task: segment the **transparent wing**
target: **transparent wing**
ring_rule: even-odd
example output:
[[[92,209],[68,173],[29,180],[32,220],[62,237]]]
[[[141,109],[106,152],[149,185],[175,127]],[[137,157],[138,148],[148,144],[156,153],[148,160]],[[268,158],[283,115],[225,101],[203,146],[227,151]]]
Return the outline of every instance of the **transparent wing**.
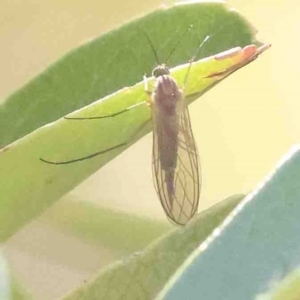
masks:
[[[161,158],[158,140],[158,135],[156,130],[153,131],[153,178],[155,187],[164,211],[170,220],[180,225],[185,225],[194,215],[197,211],[200,193],[201,183],[200,167],[198,154],[196,145],[191,128],[189,113],[187,108],[184,108],[181,112],[177,114],[178,120],[178,140],[176,166],[175,170],[171,173],[164,169],[161,162]]]

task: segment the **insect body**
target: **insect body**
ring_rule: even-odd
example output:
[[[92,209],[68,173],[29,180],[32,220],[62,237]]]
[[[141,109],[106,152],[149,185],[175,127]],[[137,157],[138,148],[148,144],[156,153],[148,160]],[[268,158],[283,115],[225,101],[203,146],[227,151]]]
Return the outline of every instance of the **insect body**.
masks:
[[[165,211],[170,220],[180,225],[184,225],[193,217],[197,210],[200,191],[200,177],[198,165],[198,156],[196,146],[190,125],[190,120],[188,110],[184,101],[184,95],[182,90],[178,86],[176,82],[169,74],[168,68],[163,64],[153,70],[153,75],[157,78],[153,92],[151,94],[151,100],[153,127],[153,179],[158,196]]]
[[[153,178],[155,187],[159,198],[165,212],[170,220],[179,225],[185,225],[196,213],[198,206],[200,192],[201,180],[197,149],[191,128],[189,113],[185,102],[184,93],[178,86],[175,80],[171,77],[168,69],[165,64],[159,64],[153,71],[153,76],[157,78],[153,91],[149,91],[146,77],[144,76],[145,91],[151,96],[150,101],[150,105],[152,110],[153,132]],[[124,146],[132,142],[130,140],[95,153],[79,158],[71,160],[56,162],[40,158],[41,161],[49,164],[60,165],[73,163],[86,160]],[[146,103],[142,102],[110,115],[82,118],[76,118],[66,117],[66,119],[81,120],[89,120],[102,119],[119,115]],[[149,42],[154,51],[156,57],[156,53],[150,40],[146,34],[146,36]],[[207,36],[196,51],[198,51],[202,45],[209,37]]]

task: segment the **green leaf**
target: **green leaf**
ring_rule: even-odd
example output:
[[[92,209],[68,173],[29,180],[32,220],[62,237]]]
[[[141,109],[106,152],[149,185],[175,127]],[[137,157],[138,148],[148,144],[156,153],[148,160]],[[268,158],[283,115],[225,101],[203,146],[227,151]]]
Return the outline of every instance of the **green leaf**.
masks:
[[[151,220],[130,214],[118,212],[82,201],[60,201],[57,205],[46,212],[43,216],[42,220],[51,226],[57,228],[60,232],[64,232],[68,235],[76,236],[89,243],[101,245],[118,256],[130,255],[134,252],[142,249],[152,241],[164,233],[170,230],[172,225],[168,222],[160,222]]]
[[[145,48],[145,37],[141,30],[145,29],[155,45],[165,45],[159,49],[159,56],[166,57],[188,26],[194,23],[194,29],[184,37],[184,43],[181,50],[175,51],[171,65],[187,60],[194,54],[198,44],[209,32],[211,39],[203,46],[202,56],[235,46],[255,42],[252,29],[244,19],[221,3],[194,3],[157,11],[87,44],[72,52],[10,98],[1,108],[2,113],[7,112],[6,117],[0,117],[0,122],[10,120],[11,125],[3,123],[0,128],[5,131],[0,137],[11,136],[5,143],[23,135],[43,124],[55,119],[76,108],[96,99],[101,95],[98,85],[102,87],[102,93],[106,94],[119,86],[107,87],[109,82],[115,81],[117,72],[135,69],[134,75],[121,76],[123,80],[120,86],[130,84],[144,73],[136,65],[150,69],[154,64],[150,46]],[[62,119],[38,129],[0,151],[0,209],[0,241],[5,240],[18,229],[105,164],[123,151],[132,143],[150,130],[150,126],[144,128],[133,141],[132,136],[143,123],[150,119],[150,109],[144,105],[124,114],[102,120],[86,121],[78,121]],[[269,46],[265,45],[259,48],[253,46],[234,49],[229,53],[223,53],[194,63],[189,73],[189,78],[185,90],[188,103],[193,100],[240,67],[248,63]],[[124,88],[74,113],[72,117],[108,115],[148,99],[144,89],[144,83],[141,82],[129,88]],[[91,160],[65,166],[54,166],[41,162],[40,158],[56,161],[77,158],[126,142],[130,143]],[[187,73],[189,64],[171,70],[171,74],[181,86]],[[119,53],[129,49],[134,58],[121,55],[120,61],[112,54],[114,49]],[[97,97],[90,98],[90,94],[97,85]],[[163,29],[157,31],[156,23],[164,23]],[[126,49],[125,37],[130,39],[130,47]],[[96,63],[95,54],[105,59]],[[118,65],[116,72],[111,61]],[[109,63],[104,75],[102,70]],[[24,104],[29,98],[32,104]],[[150,87],[154,81],[153,77],[150,81]],[[14,108],[10,114],[10,104]],[[67,88],[58,89],[58,85]],[[15,117],[23,112],[20,118]],[[99,77],[104,80],[98,82]]]
[[[197,300],[201,294],[207,300],[223,299],[238,300],[242,299],[246,300],[255,299],[270,290],[270,286],[298,268],[300,264],[299,220],[300,210],[300,187],[298,179],[300,175],[300,148],[298,145],[282,159],[275,171],[265,178],[252,193],[247,196],[220,227],[216,230],[217,234],[212,235],[202,246],[196,249],[174,276],[162,293],[157,299],[172,300],[182,299]],[[295,275],[289,284],[293,291],[286,289],[278,293],[274,299],[299,299],[299,289],[295,287]],[[298,271],[297,279],[299,283],[299,273]],[[297,293],[298,297],[294,298]]]
[[[255,300],[298,300],[300,295],[300,271],[299,266],[298,268],[294,270],[283,278],[275,278],[271,283],[269,288],[267,292],[260,294],[256,298]]]
[[[228,214],[240,201],[245,195],[234,195],[208,210],[203,212],[194,220],[185,227],[173,230],[172,232],[147,248],[143,252],[139,252],[127,259],[121,261],[113,265],[99,274],[91,281],[87,283],[69,295],[63,298],[63,300],[96,300],[100,299],[113,300],[120,299],[141,300],[153,299],[161,289],[169,278],[188,256],[212,231],[215,227],[219,225]]]
[[[79,157],[81,153],[89,153],[108,148],[112,145],[116,145],[130,139],[131,136],[144,121],[150,118],[149,108],[144,105],[127,113],[114,118],[109,118],[103,122],[99,122],[96,131],[93,122],[74,121],[62,119],[40,129],[10,145],[0,152],[0,182],[4,183],[0,187],[0,192],[2,196],[0,200],[1,207],[0,214],[0,238],[5,239],[28,219],[37,214],[72,188],[129,146],[124,147],[111,151],[92,160],[77,164],[71,164],[67,166],[53,166],[40,161],[41,157],[56,160],[61,160],[65,157]],[[227,55],[209,58],[194,64],[189,75],[190,80],[185,92],[192,97],[187,99],[191,101],[197,92],[205,90],[227,74],[215,75],[225,70],[234,71],[230,67],[239,66],[244,57],[247,49],[238,49],[228,57]],[[130,105],[145,100],[147,96],[144,91],[142,82],[131,88],[126,88],[110,96],[104,101],[99,101],[71,115],[76,117],[92,115],[98,115],[98,111],[108,112],[115,108],[125,104]],[[180,82],[185,76],[188,65],[172,70],[172,75]],[[149,129],[145,128],[140,134],[145,134]],[[260,52],[254,47],[255,54]],[[101,141],[97,137],[101,135]],[[215,76],[210,78],[211,73]]]
[[[256,43],[253,28],[237,13],[229,9],[225,3],[215,1],[211,3],[197,3],[185,5],[179,5],[168,8],[161,8],[141,18],[135,20],[119,28],[97,38],[81,46],[67,54],[22,88],[10,96],[0,108],[0,148],[44,125],[54,121],[71,112],[87,105],[126,86],[131,86],[140,81],[145,73],[149,75],[157,64],[150,45],[147,41],[144,32],[149,35],[161,61],[165,61],[176,44],[181,41],[168,62],[169,67],[173,67],[189,61],[200,43],[208,34],[212,37],[201,50],[199,57],[206,57],[233,47]],[[184,32],[192,25],[194,26],[183,38]]]

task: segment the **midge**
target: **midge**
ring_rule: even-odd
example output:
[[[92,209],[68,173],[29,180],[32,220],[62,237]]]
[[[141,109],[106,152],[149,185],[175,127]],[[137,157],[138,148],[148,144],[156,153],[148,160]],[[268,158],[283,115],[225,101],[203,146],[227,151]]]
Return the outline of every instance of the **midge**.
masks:
[[[146,32],[145,35],[149,42],[156,58],[158,65],[153,71],[152,74],[156,79],[153,91],[149,91],[146,75],[144,78],[145,91],[149,96],[148,104],[151,108],[152,112],[153,130],[153,140],[152,163],[153,177],[155,188],[163,208],[168,218],[175,223],[179,225],[184,225],[194,216],[197,211],[200,193],[201,183],[200,165],[198,153],[191,126],[189,113],[184,95],[184,89],[192,63],[201,47],[210,38],[207,36],[198,48],[194,56],[190,61],[190,65],[184,81],[183,88],[179,88],[175,80],[170,76],[170,72],[166,65],[159,63],[157,54],[153,45]],[[129,141],[123,143],[87,156],[67,161],[56,162],[40,158],[41,161],[49,164],[60,165],[83,161],[102,154],[130,143]],[[147,102],[142,102],[111,115],[100,116],[84,118],[72,118],[66,117],[66,119],[81,120],[101,119],[118,115],[124,113],[141,105]],[[169,56],[173,53],[175,47],[171,52]]]

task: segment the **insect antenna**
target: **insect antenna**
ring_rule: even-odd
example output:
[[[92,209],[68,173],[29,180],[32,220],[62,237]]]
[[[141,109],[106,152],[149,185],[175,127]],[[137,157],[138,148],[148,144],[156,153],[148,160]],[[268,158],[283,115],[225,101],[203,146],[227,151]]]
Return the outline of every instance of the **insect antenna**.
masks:
[[[165,60],[164,64],[168,64],[167,63],[172,56],[175,51],[181,43],[183,39],[193,26],[192,23],[185,31],[180,39],[178,39],[178,40],[169,53],[169,54]],[[148,42],[149,43],[155,58],[158,65],[161,65],[161,63],[158,56],[157,52],[149,36],[146,32],[147,31],[142,30]]]
[[[143,32],[144,34],[149,43],[155,57],[157,64],[160,65],[160,63],[157,52],[148,34],[144,31]]]
[[[190,30],[192,27],[193,29],[193,25],[191,24],[185,31],[180,39],[179,38],[177,42],[171,50],[166,60],[165,59],[165,64],[167,64],[167,63],[173,54],[174,52],[180,44],[186,35]]]

